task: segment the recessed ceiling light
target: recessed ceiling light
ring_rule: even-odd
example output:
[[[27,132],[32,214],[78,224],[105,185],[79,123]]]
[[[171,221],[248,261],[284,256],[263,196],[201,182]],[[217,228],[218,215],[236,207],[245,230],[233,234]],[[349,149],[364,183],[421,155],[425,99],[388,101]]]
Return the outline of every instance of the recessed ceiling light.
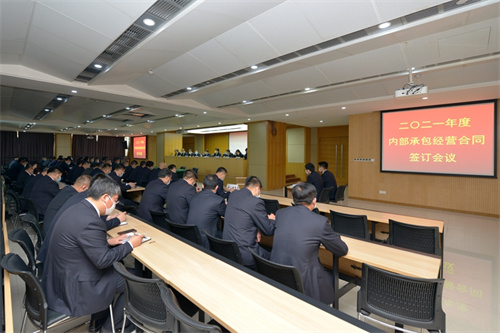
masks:
[[[200,127],[200,125],[197,125],[197,127]]]
[[[207,111],[203,111],[203,114],[207,114]]]
[[[175,117],[179,117],[179,114],[175,114]]]
[[[426,100],[428,99],[428,97],[424,97],[421,99]]]
[[[222,122],[218,122],[219,126],[221,123]]]
[[[323,123],[323,120],[320,120],[320,123]]]
[[[258,68],[258,66],[256,65],[252,65],[251,68],[252,69],[254,70]]]
[[[303,90],[308,91],[312,89],[308,87]]]
[[[99,64],[94,64],[94,67],[98,69],[101,69],[103,66]]]
[[[58,97],[56,98],[58,101],[62,101],[64,99],[62,97]]]
[[[190,91],[191,89],[192,91],[192,87],[186,87],[186,90]]]
[[[130,110],[131,109],[128,105],[126,108],[126,110]]]
[[[290,115],[288,113],[284,115],[287,117]]]
[[[143,20],[143,23],[148,26],[153,26],[157,23],[155,21],[149,18],[147,18]]]
[[[342,110],[345,110],[347,108],[344,106],[343,105]]]
[[[389,22],[385,22],[378,25],[379,30],[380,29],[384,29],[389,27],[390,25],[391,27],[391,23]]]
[[[82,126],[79,125],[76,127],[80,128]]]
[[[79,91],[76,90],[71,90],[71,93],[75,94]]]
[[[247,118],[248,121],[252,120],[250,119],[252,118]]]
[[[45,108],[44,110],[45,112],[49,112],[51,110],[49,108]]]
[[[242,103],[247,103],[247,101],[245,100],[243,100]]]

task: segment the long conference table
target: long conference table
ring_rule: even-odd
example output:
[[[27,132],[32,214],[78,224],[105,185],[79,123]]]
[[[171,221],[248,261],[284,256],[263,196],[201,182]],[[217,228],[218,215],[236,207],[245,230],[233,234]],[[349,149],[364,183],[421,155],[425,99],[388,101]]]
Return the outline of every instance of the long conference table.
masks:
[[[339,290],[339,273],[352,277],[361,278],[361,267],[363,263],[396,273],[408,276],[430,279],[438,278],[442,264],[442,258],[439,256],[426,254],[376,242],[341,236],[342,240],[347,244],[349,249],[347,255],[339,258],[323,247],[320,247],[319,256],[321,263],[326,267],[333,269],[335,298],[334,307],[338,309],[339,304],[338,299],[352,288],[352,284],[345,286],[343,290]],[[319,203],[317,207],[321,212],[329,214],[331,210],[354,215],[367,215],[367,219],[372,222],[388,224],[390,219],[417,225],[438,227],[442,236],[444,228],[444,221],[434,220],[389,213],[336,205]],[[262,194],[260,198],[279,201],[280,206],[291,206],[293,199]],[[272,237],[262,237],[265,246],[272,246]]]
[[[108,232],[110,236],[117,236],[118,232],[132,228],[153,238],[133,250],[132,255],[155,274],[180,292],[230,331],[237,332],[275,332],[332,331],[345,332],[380,331],[375,328],[301,294],[295,296],[271,281],[265,281],[258,278],[258,274],[239,265],[228,261],[196,245],[181,240],[169,232],[161,230],[128,214],[127,219],[128,224],[113,229]]]

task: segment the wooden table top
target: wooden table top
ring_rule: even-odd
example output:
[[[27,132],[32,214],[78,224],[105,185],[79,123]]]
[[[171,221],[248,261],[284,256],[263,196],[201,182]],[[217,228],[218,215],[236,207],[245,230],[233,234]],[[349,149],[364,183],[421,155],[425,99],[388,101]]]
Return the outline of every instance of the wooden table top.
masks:
[[[145,189],[145,187],[137,186],[134,188],[129,189],[125,192],[129,192],[144,191]]]
[[[360,332],[365,330],[279,289],[251,275],[181,241],[131,216],[127,216],[128,225],[118,227],[109,231],[110,236],[116,236],[119,231],[134,228],[140,233],[144,233],[153,238],[132,251],[133,256],[140,261],[159,277],[174,287],[229,330],[240,332],[251,331],[280,332],[325,331]]]
[[[331,210],[341,213],[355,215],[366,215],[369,221],[388,224],[390,219],[400,222],[422,226],[438,227],[440,233],[443,233],[444,227],[444,221],[440,220],[429,219],[410,216],[378,211],[364,209],[339,205],[322,203],[317,203],[317,207],[321,212],[329,214]],[[278,200],[279,204],[283,206],[291,206],[293,199],[289,198],[270,195],[261,194],[261,198],[273,200]]]

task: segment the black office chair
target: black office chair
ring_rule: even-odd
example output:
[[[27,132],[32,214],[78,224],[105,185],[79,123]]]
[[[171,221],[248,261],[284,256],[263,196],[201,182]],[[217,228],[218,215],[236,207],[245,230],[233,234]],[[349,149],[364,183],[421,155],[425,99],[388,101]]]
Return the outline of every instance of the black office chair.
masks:
[[[193,167],[192,170],[192,172],[193,170],[198,177],[198,172],[199,168],[195,167]]]
[[[334,231],[338,233],[353,237],[369,240],[370,236],[368,229],[367,219],[366,215],[357,215],[345,214],[337,212],[330,210],[331,220],[331,225]]]
[[[19,228],[12,231],[8,234],[9,240],[19,245],[25,253],[27,257],[28,261],[28,266],[31,270],[35,276],[40,277],[42,273],[42,263],[36,264],[36,255],[34,246],[30,237],[27,232],[23,229]]]
[[[113,265],[115,269],[125,281],[126,288],[124,306],[124,316],[122,330],[124,333],[125,324],[127,318],[135,325],[141,329],[150,332],[155,332],[172,331],[172,324],[168,319],[166,309],[160,295],[162,289],[167,289],[166,284],[160,279],[149,279],[136,276],[127,271],[123,264],[116,262]]]
[[[238,246],[236,242],[233,241],[220,239],[215,237],[204,231],[207,237],[210,246],[210,250],[223,256],[237,263],[242,264],[242,258],[241,253]]]
[[[397,246],[413,250],[442,256],[442,251],[439,244],[439,231],[438,227],[432,227],[420,226],[404,223],[389,219],[389,231],[388,244]]]
[[[37,237],[37,239],[35,243],[35,249],[38,254],[39,249],[40,250],[44,237],[39,223],[35,216],[29,213],[24,213],[20,215],[20,218],[22,222],[27,224],[32,228],[35,233]]]
[[[335,197],[336,198],[332,201],[336,203],[338,203],[336,202],[345,200],[345,191],[347,187],[347,183],[346,185],[341,185],[337,187],[337,189]]]
[[[445,331],[446,316],[442,309],[442,296],[444,279],[422,279],[409,277],[379,269],[363,263],[361,285],[358,295],[357,308],[358,318],[367,318],[383,325],[391,327],[397,330],[405,325],[424,328],[430,331]],[[397,323],[394,326],[370,317],[371,313]]]
[[[261,199],[264,203],[266,210],[267,214],[276,214],[277,210],[281,209],[280,208],[279,202],[278,200],[268,199],[261,198]]]
[[[177,235],[199,245],[202,245],[202,242],[201,235],[197,226],[196,225],[184,224],[179,224],[168,221],[167,222],[168,226],[169,224],[170,231],[171,231]]]
[[[133,205],[127,205],[123,203],[119,203],[117,206],[118,209],[120,210],[136,216],[138,215],[137,208]]]
[[[37,208],[35,203],[32,199],[28,198],[23,198],[23,199],[26,205],[27,210],[27,214],[30,214],[36,217],[37,221],[40,221],[40,216]]]
[[[304,288],[302,280],[299,272],[297,268],[293,266],[282,265],[280,264],[274,263],[269,260],[263,258],[256,253],[250,248],[248,248],[252,255],[255,262],[255,270],[259,273],[280,283],[304,294]]]
[[[6,211],[12,215],[11,217],[11,221],[13,222],[14,227],[18,228],[19,214],[21,214],[21,206],[20,199],[18,195],[15,191],[10,190],[6,190],[4,193],[4,200]]]
[[[327,187],[329,188],[323,188],[318,198],[317,202],[322,203],[329,203],[329,200],[330,192],[333,188],[331,187]]]
[[[185,332],[194,333],[213,333],[222,332],[220,327],[212,321],[207,324],[197,321],[183,311],[180,307],[172,290],[168,288],[163,288],[161,291],[161,297],[167,312],[167,319],[172,326],[171,332],[176,333],[181,333]]]
[[[156,212],[149,210],[151,216],[154,224],[163,228],[167,230],[170,230],[170,227],[168,223],[166,222],[170,220],[168,213],[162,212]]]
[[[24,332],[26,317],[38,328],[45,333],[49,329],[65,324],[78,317],[71,317],[61,313],[59,313],[48,308],[45,294],[40,283],[28,266],[25,263],[17,254],[11,253],[7,253],[1,261],[1,265],[8,273],[21,277],[25,283],[26,289],[24,302],[24,306],[26,311],[24,315],[20,332]]]

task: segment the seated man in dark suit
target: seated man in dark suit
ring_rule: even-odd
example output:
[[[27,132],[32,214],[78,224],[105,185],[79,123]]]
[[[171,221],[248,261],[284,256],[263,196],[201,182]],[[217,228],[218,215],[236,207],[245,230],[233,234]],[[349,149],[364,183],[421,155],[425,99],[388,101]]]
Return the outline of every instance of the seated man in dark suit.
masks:
[[[16,160],[15,158],[9,165],[9,167],[7,171],[7,175],[12,181],[16,180],[20,172],[21,172],[25,169],[24,168],[28,162],[27,158],[23,157],[20,157]]]
[[[249,176],[245,182],[245,188],[232,193],[226,209],[223,235],[223,239],[231,240],[237,243],[241,253],[244,265],[251,268],[255,266],[253,258],[248,248],[252,248],[256,253],[267,259],[270,257],[270,253],[258,244],[262,233],[269,236],[273,235],[275,227],[274,222],[275,217],[274,214],[267,214],[263,200],[259,199],[262,182],[255,176]]]
[[[150,161],[147,161],[146,164],[147,165],[143,168],[138,176],[137,185],[145,187],[149,181],[150,177],[151,174],[154,166],[154,162]]]
[[[216,174],[218,181],[217,195],[225,199],[228,199],[231,193],[235,190],[234,188],[230,189],[225,189],[223,185],[224,180],[227,175],[227,169],[223,167],[219,167],[216,171]]]
[[[125,172],[122,178],[126,181],[130,180],[129,179],[129,177],[133,170],[138,166],[138,162],[135,160],[134,160],[129,164],[131,165],[126,166],[125,171]]]
[[[160,171],[160,170],[168,168],[165,162],[160,162],[158,166],[158,168],[153,169],[151,173],[150,172],[150,177],[148,181],[149,182],[154,180],[158,178],[158,174]]]
[[[320,175],[316,172],[315,173],[315,168],[313,164],[308,162],[305,166],[305,171],[308,176],[307,177],[307,183],[313,184],[316,189],[317,193],[317,198],[319,198],[319,196],[323,188],[323,181]]]
[[[59,185],[61,179],[62,171],[56,168],[50,168],[45,176],[41,177],[34,185],[32,190],[31,197],[35,204],[39,215],[38,219],[43,220],[46,210],[48,206],[54,197],[58,194],[60,190]]]
[[[109,173],[110,178],[111,178],[120,186],[121,192],[122,194],[126,192],[128,190],[136,187],[136,184],[132,182],[128,183],[126,183],[122,181],[122,177],[125,171],[125,166],[124,168],[123,164],[118,164],[114,170]],[[119,195],[119,201],[124,205],[129,206],[133,206],[134,202],[130,200],[123,197],[123,195]]]
[[[172,175],[171,177],[171,181],[174,182],[178,180],[179,178],[176,171],[176,165],[174,164],[170,164],[169,166],[168,164],[168,169],[170,170]]]
[[[47,253],[50,242],[51,235],[54,229],[55,223],[64,212],[70,207],[78,203],[87,198],[88,194],[88,190],[75,194],[66,200],[66,201],[57,212],[51,221],[49,228],[45,228],[45,237],[40,250],[37,257],[37,260],[43,262],[46,260]],[[126,212],[120,212],[112,215],[105,215],[101,217],[106,226],[107,230],[109,230],[120,225],[124,221],[126,220]],[[94,182],[99,179],[107,177],[106,175],[100,174],[93,178],[92,179],[89,186],[91,187]],[[71,220],[67,221],[71,223]]]
[[[109,175],[112,170],[111,164],[109,164],[102,162],[97,163],[98,167],[94,169],[91,175],[93,177],[98,174],[100,174]]]
[[[221,155],[219,149],[220,148],[215,148],[214,153],[212,156],[213,157],[221,157]]]
[[[186,170],[183,179],[177,181],[171,184],[167,195],[166,210],[172,222],[180,224],[186,224],[191,200],[196,194],[198,189],[194,187],[197,180],[197,176],[195,172],[191,170]]]
[[[231,153],[230,149],[226,149],[225,153],[221,156],[228,158],[231,158],[235,156]]]
[[[138,167],[137,167],[132,171],[127,180],[130,182],[133,182],[138,183],[140,175],[143,169],[146,165],[146,161],[141,161]]]
[[[203,231],[207,232],[214,237],[221,238],[217,231],[221,215],[224,216],[226,208],[225,200],[216,194],[219,180],[216,175],[206,175],[203,180],[203,190],[191,200],[187,222],[187,224],[193,224],[198,226],[201,236],[203,245],[205,248],[209,248],[208,239]]]
[[[73,184],[76,180],[79,176],[80,177],[85,169],[83,166],[84,162],[83,159],[78,159],[76,162],[76,163],[71,169],[68,174],[67,183],[69,184]],[[87,164],[88,166],[91,164]]]
[[[208,149],[205,149],[205,151],[202,155],[202,157],[211,157],[211,154],[210,154]]]
[[[153,222],[150,212],[151,211],[162,213],[164,212],[164,208],[166,201],[172,174],[169,169],[165,168],[160,170],[158,174],[158,178],[148,183],[142,195],[142,198],[138,210],[138,215],[146,221]]]
[[[321,175],[323,182],[324,189],[325,188],[332,188],[329,194],[329,199],[334,202],[337,190],[337,183],[335,177],[332,172],[331,173],[328,169],[328,164],[326,161],[322,161],[318,163],[318,170],[322,173]]]
[[[106,177],[93,182],[87,198],[67,209],[55,223],[55,226],[49,247],[42,277],[42,284],[44,288],[49,308],[61,313],[71,316],[83,316],[105,310],[112,304],[116,294],[120,294],[115,303],[113,309],[113,316],[116,327],[120,327],[123,317],[123,294],[125,290],[125,281],[114,271],[113,262],[121,260],[142,242],[143,235],[135,235],[125,242],[126,235],[107,239],[107,228],[100,216],[110,214],[114,209],[120,193],[120,188],[112,179]],[[111,331],[111,321],[109,318],[104,324],[102,331]]]
[[[33,187],[36,182],[42,177],[46,175],[48,170],[49,170],[49,167],[44,168],[40,167],[36,167],[38,168],[34,170],[34,177],[30,177],[30,178],[25,184],[23,188],[22,195],[22,196],[26,198],[30,198]]]
[[[73,185],[69,185],[60,190],[58,194],[54,197],[48,206],[45,213],[44,218],[44,222],[42,226],[42,230],[45,235],[49,229],[54,217],[67,200],[76,194],[87,190],[90,185],[91,177],[87,175],[83,175],[76,179]]]
[[[34,169],[34,165],[30,163],[27,163],[24,168],[25,169],[20,172],[19,173],[16,181],[16,185],[21,189],[23,189],[27,182],[32,178]]]
[[[330,304],[334,301],[332,273],[325,270],[318,258],[319,246],[322,244],[336,256],[344,256],[349,248],[333,230],[326,217],[312,212],[316,204],[316,191],[313,185],[306,183],[299,183],[293,188],[292,195],[295,206],[288,207],[277,211],[276,216],[276,228],[274,234],[273,246],[271,254],[271,261],[277,263],[296,267],[299,271],[304,285],[305,294],[326,304]]]

